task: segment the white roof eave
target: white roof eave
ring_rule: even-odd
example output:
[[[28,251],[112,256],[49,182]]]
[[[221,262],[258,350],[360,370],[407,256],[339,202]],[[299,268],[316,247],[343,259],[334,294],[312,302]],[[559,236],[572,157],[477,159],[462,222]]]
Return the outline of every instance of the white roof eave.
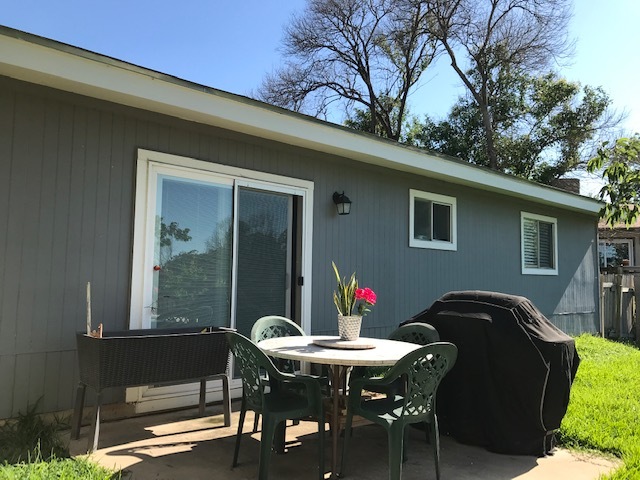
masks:
[[[596,200],[542,185],[408,147],[282,109],[277,108],[243,97],[216,90],[53,41],[0,26],[0,74],[10,77],[88,96],[255,136],[353,159],[367,163],[538,202],[544,204],[586,213],[597,214],[603,204]]]

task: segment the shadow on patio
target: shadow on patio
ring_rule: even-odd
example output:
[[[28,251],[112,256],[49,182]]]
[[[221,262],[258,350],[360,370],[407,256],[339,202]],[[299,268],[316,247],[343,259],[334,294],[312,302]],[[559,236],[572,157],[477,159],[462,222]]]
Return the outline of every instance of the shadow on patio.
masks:
[[[198,418],[196,409],[141,416],[102,424],[100,436],[100,449],[93,453],[92,459],[107,467],[126,470],[125,479],[141,480],[200,479],[220,479],[241,480],[257,478],[260,433],[250,435],[254,414],[248,414],[240,450],[239,467],[230,469],[239,414],[239,403],[233,403],[232,427],[224,427],[220,406],[209,406],[207,410],[212,416]],[[584,455],[577,456],[556,448],[554,455],[542,458],[493,454],[482,448],[459,444],[450,437],[441,436],[441,466],[443,479],[531,480],[556,478],[595,479],[615,466],[611,461]],[[287,428],[287,455],[273,454],[269,477],[276,480],[317,478],[317,423],[302,421],[300,425]],[[345,478],[356,480],[382,480],[388,478],[387,450],[386,432],[373,424],[355,427]],[[410,427],[408,459],[403,468],[403,480],[435,478],[431,446],[425,443],[423,432]],[[79,440],[69,442],[72,455],[81,455],[86,447],[88,427],[84,426]],[[327,434],[326,454],[330,456],[330,442]],[[330,462],[327,456],[327,479]]]

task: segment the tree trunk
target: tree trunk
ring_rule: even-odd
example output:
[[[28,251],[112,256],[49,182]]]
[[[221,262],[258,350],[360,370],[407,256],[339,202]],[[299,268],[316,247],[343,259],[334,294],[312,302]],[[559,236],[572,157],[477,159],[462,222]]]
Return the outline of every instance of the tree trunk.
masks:
[[[486,140],[486,148],[487,156],[489,163],[489,167],[494,170],[498,170],[498,162],[497,153],[495,147],[494,138],[494,134],[491,120],[487,104],[480,104],[479,106],[482,114],[483,124],[485,132]]]

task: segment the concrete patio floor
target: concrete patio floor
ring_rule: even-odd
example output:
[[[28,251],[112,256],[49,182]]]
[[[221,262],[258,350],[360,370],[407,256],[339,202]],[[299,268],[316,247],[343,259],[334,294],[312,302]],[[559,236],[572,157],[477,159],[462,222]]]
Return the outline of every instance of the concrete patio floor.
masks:
[[[92,454],[92,459],[107,467],[126,471],[123,478],[128,480],[219,479],[244,480],[257,478],[260,433],[244,435],[241,444],[238,468],[230,469],[239,414],[239,404],[234,403],[231,427],[224,427],[220,408],[216,405],[207,407],[207,416],[199,418],[195,409],[141,416],[101,424],[100,449]],[[463,445],[449,437],[441,436],[441,479],[470,480],[488,480],[595,479],[615,468],[616,463],[599,457],[573,454],[563,449],[556,449],[552,455],[543,458],[495,454],[478,447]],[[287,453],[283,455],[273,454],[269,477],[275,480],[317,479],[317,425],[312,422],[302,422],[297,426],[287,427]],[[373,425],[362,425],[355,428],[348,463],[345,469],[345,478],[356,480],[384,480],[388,478],[387,440],[383,429]],[[416,429],[410,429],[409,459],[403,466],[403,480],[436,478],[431,447],[425,443],[424,433]],[[70,442],[71,455],[80,455],[86,450],[88,430],[86,426],[82,428],[80,439]],[[325,478],[329,478],[330,460],[330,438],[327,434]],[[254,413],[248,413],[244,432],[251,432]]]

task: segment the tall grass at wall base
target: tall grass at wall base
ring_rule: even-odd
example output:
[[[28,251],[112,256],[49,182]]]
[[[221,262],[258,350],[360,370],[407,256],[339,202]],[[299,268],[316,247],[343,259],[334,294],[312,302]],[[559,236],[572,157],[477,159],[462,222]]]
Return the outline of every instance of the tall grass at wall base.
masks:
[[[67,445],[63,441],[60,434],[64,430],[68,428],[67,422],[57,417],[48,421],[36,413],[38,402],[28,407],[26,413],[20,412],[16,418],[7,420],[0,428],[0,463],[6,462],[11,464],[39,458],[46,460],[54,456],[60,458],[68,457],[69,453]]]
[[[90,480],[112,480],[121,478],[121,474],[105,468],[85,458],[69,458],[69,452],[67,444],[63,440],[62,431],[68,429],[68,425],[66,421],[57,417],[49,420],[36,413],[38,403],[28,407],[26,413],[19,413],[17,417],[6,421],[0,427],[0,480],[73,480],[77,479]]]

